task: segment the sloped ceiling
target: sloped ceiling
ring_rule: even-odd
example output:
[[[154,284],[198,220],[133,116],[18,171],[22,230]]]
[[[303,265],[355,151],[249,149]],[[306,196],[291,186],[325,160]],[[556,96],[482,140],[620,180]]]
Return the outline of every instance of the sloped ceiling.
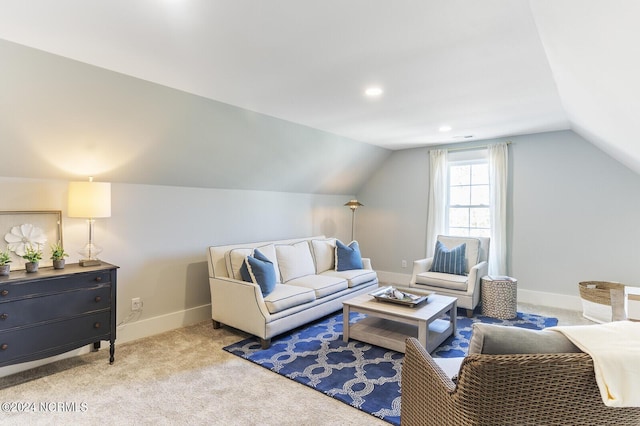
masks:
[[[640,27],[638,23],[640,16],[640,2],[631,0],[606,1],[590,0],[572,0],[544,1],[532,0],[531,5],[537,26],[558,90],[565,112],[573,130],[636,172],[640,174],[640,141],[637,135],[636,122],[640,108]]]
[[[640,173],[640,144],[634,141],[633,117],[638,101],[638,27],[633,25],[640,15],[640,2],[588,0],[455,0],[445,1],[327,0],[222,1],[169,0],[29,0],[4,0],[0,6],[0,38],[117,72],[330,133],[351,140],[393,149],[503,137],[571,128]],[[383,95],[374,99],[363,96],[364,89],[374,84],[383,88]],[[444,124],[453,128],[448,132],[438,131]]]

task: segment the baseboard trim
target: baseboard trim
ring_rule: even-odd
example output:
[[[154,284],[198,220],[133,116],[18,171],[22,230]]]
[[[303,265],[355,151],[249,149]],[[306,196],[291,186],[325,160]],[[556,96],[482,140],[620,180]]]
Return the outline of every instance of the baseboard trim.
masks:
[[[196,307],[129,323],[126,323],[118,327],[116,334],[116,346],[125,343],[142,338],[147,337],[200,322],[211,318],[211,305],[207,304]],[[34,361],[3,367],[0,368],[0,378],[23,371],[38,367],[49,363],[89,353],[92,348],[92,344],[87,346],[70,351],[56,356]],[[102,341],[101,350],[108,349],[109,345]],[[117,364],[118,355],[117,350],[115,356]]]
[[[536,291],[524,289],[517,289],[518,301],[531,304],[575,311],[582,311],[582,305],[580,297],[576,296],[553,293]]]
[[[120,344],[179,328],[209,319],[211,319],[211,304],[207,304],[196,307],[150,318],[121,325],[117,331],[117,338],[116,343]]]
[[[27,362],[3,367],[0,368],[0,378],[14,374],[34,368],[57,361],[89,353],[91,349],[91,345],[87,345],[87,346],[73,350],[69,352],[51,357],[34,361]],[[106,362],[108,366],[108,355],[107,353]]]
[[[542,306],[578,311],[582,311],[582,306],[580,297],[578,296],[536,291],[518,288],[517,292],[518,296],[518,301]],[[376,271],[381,284],[390,285],[402,285],[407,286],[411,279],[411,275],[407,274],[385,271]]]

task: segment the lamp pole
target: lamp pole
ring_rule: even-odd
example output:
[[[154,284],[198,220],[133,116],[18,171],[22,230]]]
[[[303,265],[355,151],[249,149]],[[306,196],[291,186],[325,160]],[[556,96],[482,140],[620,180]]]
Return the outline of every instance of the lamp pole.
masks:
[[[346,206],[350,208],[352,212],[352,224],[351,241],[355,240],[354,239],[355,219],[355,212],[358,207],[363,206],[362,202],[361,204],[357,199],[353,199],[343,205]]]

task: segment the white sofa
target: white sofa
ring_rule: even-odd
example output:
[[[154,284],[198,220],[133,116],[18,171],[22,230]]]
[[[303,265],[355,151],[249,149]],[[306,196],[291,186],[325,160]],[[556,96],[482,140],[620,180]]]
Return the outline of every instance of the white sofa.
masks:
[[[271,338],[342,308],[342,302],[357,295],[370,292],[378,287],[377,273],[372,270],[370,259],[362,258],[363,269],[335,271],[335,238],[318,237],[215,246],[210,246],[207,250],[213,326],[218,329],[223,323],[261,338],[263,349],[270,346]],[[262,293],[261,288],[256,284],[242,280],[239,270],[246,257],[256,248],[274,263],[277,283],[274,290],[265,297]]]

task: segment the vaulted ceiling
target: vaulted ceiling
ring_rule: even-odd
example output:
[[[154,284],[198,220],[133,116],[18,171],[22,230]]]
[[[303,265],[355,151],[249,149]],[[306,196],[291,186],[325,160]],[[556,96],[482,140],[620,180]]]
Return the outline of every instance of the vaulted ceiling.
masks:
[[[0,5],[0,38],[197,95],[378,146],[393,149],[494,138],[570,128],[634,170],[640,173],[640,145],[635,136],[635,115],[640,109],[640,26],[640,2],[629,0],[452,0],[446,1],[326,0],[227,0],[4,0]],[[382,95],[372,98],[363,95],[366,87],[382,87]]]

